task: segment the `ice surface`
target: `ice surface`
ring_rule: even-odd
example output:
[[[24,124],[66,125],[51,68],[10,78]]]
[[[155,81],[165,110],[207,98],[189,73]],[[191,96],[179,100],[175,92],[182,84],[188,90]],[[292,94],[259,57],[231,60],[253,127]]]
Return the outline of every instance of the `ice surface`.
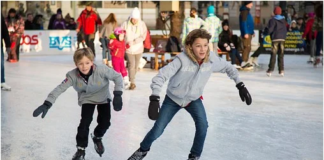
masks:
[[[201,160],[298,160],[318,160],[323,159],[323,67],[315,68],[306,62],[309,56],[301,55],[285,55],[285,77],[279,77],[277,67],[272,77],[267,77],[265,72],[269,61],[269,55],[262,54],[259,58],[260,68],[252,72],[240,72],[241,79],[246,85],[253,98],[252,106],[248,106],[240,100],[238,92],[233,81],[228,78],[226,74],[214,73],[211,77],[204,91],[204,103],[208,117],[209,127],[203,153],[202,152]],[[75,138],[80,119],[81,110],[77,103],[77,95],[72,87],[59,97],[44,119],[32,117],[32,113],[35,108],[42,104],[50,91],[64,80],[66,72],[74,68],[72,55],[55,55],[53,56],[22,56],[20,62],[12,64],[5,62],[6,82],[12,87],[12,91],[1,91],[1,141],[1,159],[6,160],[62,160],[71,159],[76,150],[76,143]],[[146,68],[138,72],[136,79],[137,88],[133,91],[126,90],[123,95],[124,106],[122,111],[118,112],[112,111],[112,124],[103,139],[106,150],[101,159],[95,151],[89,135],[89,145],[86,151],[86,160],[125,160],[138,148],[141,141],[154,124],[147,116],[147,109],[151,92],[150,85],[152,77],[158,73],[156,71]],[[181,110],[170,123],[161,137],[154,142],[145,160],[182,160],[186,159],[191,147],[195,130],[195,126],[191,117],[185,110]],[[91,133],[95,127],[97,113],[96,112],[90,128]],[[166,84],[160,98],[164,99]],[[101,56],[99,55],[96,60],[101,64]]]

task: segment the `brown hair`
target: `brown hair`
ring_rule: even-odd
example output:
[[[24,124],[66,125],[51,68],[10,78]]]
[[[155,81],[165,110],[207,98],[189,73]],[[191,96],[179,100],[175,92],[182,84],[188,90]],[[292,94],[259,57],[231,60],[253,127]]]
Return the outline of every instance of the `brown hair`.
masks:
[[[89,48],[83,48],[76,50],[73,57],[75,64],[76,64],[85,56],[91,60],[92,61],[94,61],[94,55],[91,49]]]
[[[115,28],[117,26],[117,22],[116,17],[114,13],[110,13],[106,19],[104,20],[104,24],[107,24],[112,23]]]
[[[211,35],[204,29],[194,29],[196,30],[192,30],[187,36],[185,40],[185,46],[186,52],[189,57],[189,58],[195,62],[197,62],[197,61],[194,54],[192,50],[192,45],[197,38],[207,39],[208,43],[210,41]],[[204,62],[207,62],[209,59],[209,55],[210,49],[208,48],[207,54],[204,60]]]

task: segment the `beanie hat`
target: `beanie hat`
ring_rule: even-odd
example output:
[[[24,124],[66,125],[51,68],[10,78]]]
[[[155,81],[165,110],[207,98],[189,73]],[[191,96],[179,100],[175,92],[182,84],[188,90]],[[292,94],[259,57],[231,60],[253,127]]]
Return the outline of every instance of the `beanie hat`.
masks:
[[[229,26],[229,24],[228,20],[224,20],[222,23],[222,27],[227,26],[225,25]]]
[[[244,1],[243,4],[245,6],[253,2],[251,1]]]
[[[315,13],[314,12],[310,12],[309,14],[308,12],[308,17],[311,18],[315,17]]]
[[[130,18],[139,19],[140,19],[140,12],[138,8],[136,7],[135,7],[132,12],[130,16]]]
[[[207,9],[207,14],[210,15],[214,15],[215,13],[215,7],[211,5],[211,7],[210,5]]]
[[[282,9],[278,6],[276,6],[274,10],[274,14],[277,15],[281,15],[282,13]]]

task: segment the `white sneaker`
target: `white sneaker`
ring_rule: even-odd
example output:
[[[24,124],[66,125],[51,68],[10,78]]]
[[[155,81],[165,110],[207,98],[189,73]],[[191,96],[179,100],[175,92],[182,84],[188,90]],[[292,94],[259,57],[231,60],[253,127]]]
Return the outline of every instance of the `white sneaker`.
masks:
[[[237,69],[241,69],[242,67],[235,64],[232,65]]]
[[[1,89],[7,91],[11,91],[11,87],[8,85],[4,83],[1,83]]]
[[[124,80],[124,85],[125,89],[129,89],[130,85],[129,77],[127,76],[123,78]]]

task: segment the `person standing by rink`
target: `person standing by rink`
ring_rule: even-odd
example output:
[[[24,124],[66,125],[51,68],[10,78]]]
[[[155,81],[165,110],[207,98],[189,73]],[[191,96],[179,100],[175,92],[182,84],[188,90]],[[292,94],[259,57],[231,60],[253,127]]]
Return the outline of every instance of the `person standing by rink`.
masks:
[[[111,113],[110,105],[111,97],[109,90],[109,81],[113,81],[115,85],[114,92],[113,106],[115,111],[120,111],[122,107],[123,80],[120,74],[105,65],[97,65],[93,63],[94,59],[94,55],[90,48],[83,48],[75,51],[73,58],[76,66],[76,68],[68,72],[65,79],[50,93],[44,103],[33,112],[33,116],[36,117],[42,114],[42,118],[44,118],[48,111],[59,96],[71,86],[78,92],[78,103],[81,107],[81,118],[76,137],[77,145],[77,151],[71,160],[84,160],[85,154],[85,149],[88,145],[89,126],[90,126],[95,108],[97,105],[98,115],[97,120],[98,124],[94,131],[91,135],[94,143],[95,149],[100,156],[104,153],[104,147],[101,140],[110,125]]]
[[[207,14],[208,12],[207,19],[206,17],[205,21],[208,27],[208,30],[212,36],[212,37],[209,44],[209,49],[215,53],[216,54],[218,54],[217,48],[219,39],[219,35],[222,31],[222,27],[220,19],[215,15],[215,7],[213,6],[209,6],[207,9]]]
[[[320,62],[321,64],[321,50],[323,50],[323,5],[321,4],[316,8],[315,13],[316,15],[314,23],[312,27],[312,31],[314,32],[317,31],[316,40],[316,52],[314,66],[315,68]],[[322,63],[323,65],[323,62]]]
[[[274,70],[274,69],[276,61],[276,56],[278,53],[278,64],[279,74],[284,77],[284,45],[287,34],[286,22],[285,17],[281,15],[282,11],[280,7],[278,6],[274,8],[274,12],[275,16],[271,19],[269,21],[264,33],[266,35],[271,35],[272,47],[272,51],[269,64],[269,67],[266,73],[269,78]]]
[[[142,160],[147,154],[152,144],[157,138],[161,136],[164,130],[175,114],[181,109],[187,110],[194,120],[196,125],[196,131],[194,141],[189,156],[188,160],[198,160],[202,152],[207,132],[208,124],[206,114],[202,100],[203,90],[208,80],[213,72],[227,73],[228,76],[235,81],[237,87],[242,101],[245,101],[248,106],[252,103],[252,99],[243,82],[239,79],[239,75],[237,69],[225,60],[217,56],[208,49],[209,41],[211,36],[205,29],[195,29],[188,34],[185,41],[185,51],[176,56],[173,61],[166,66],[160,69],[158,74],[152,80],[151,88],[153,94],[149,97],[150,101],[148,112],[149,118],[156,121],[152,129],[147,134],[144,139],[140,144],[140,148],[131,155],[128,160]],[[160,111],[160,93],[164,83],[170,78],[165,98]]]
[[[95,48],[94,44],[95,34],[97,30],[97,26],[103,25],[102,24],[102,22],[99,16],[93,9],[92,4],[94,2],[87,2],[85,3],[86,7],[81,13],[78,19],[77,20],[77,27],[76,31],[77,33],[81,32],[81,34],[83,34],[86,45],[91,48],[92,51],[95,56]]]
[[[139,8],[135,7],[132,12],[130,16],[126,21],[122,23],[121,28],[122,28],[127,31],[126,32],[125,40],[127,45],[131,46],[126,50],[126,53],[129,65],[128,68],[129,72],[129,78],[131,83],[129,89],[133,91],[136,87],[135,82],[135,77],[140,64],[140,60],[141,60],[144,49],[144,45],[143,43],[146,37],[147,33],[147,28],[145,23],[141,20]]]
[[[186,37],[191,31],[195,29],[199,29],[203,27],[205,28],[203,29],[207,29],[208,25],[208,24],[205,23],[205,21],[198,17],[197,9],[195,8],[191,8],[190,13],[190,17],[188,17],[184,20],[182,30],[182,45],[184,45]]]
[[[2,14],[1,15],[1,47],[1,89],[6,91],[10,91],[11,89],[11,87],[5,83],[5,77],[4,60],[4,56],[3,45],[3,41],[5,44],[7,54],[8,53],[10,53],[10,48],[11,44],[9,35],[8,30],[6,26],[4,18]]]

